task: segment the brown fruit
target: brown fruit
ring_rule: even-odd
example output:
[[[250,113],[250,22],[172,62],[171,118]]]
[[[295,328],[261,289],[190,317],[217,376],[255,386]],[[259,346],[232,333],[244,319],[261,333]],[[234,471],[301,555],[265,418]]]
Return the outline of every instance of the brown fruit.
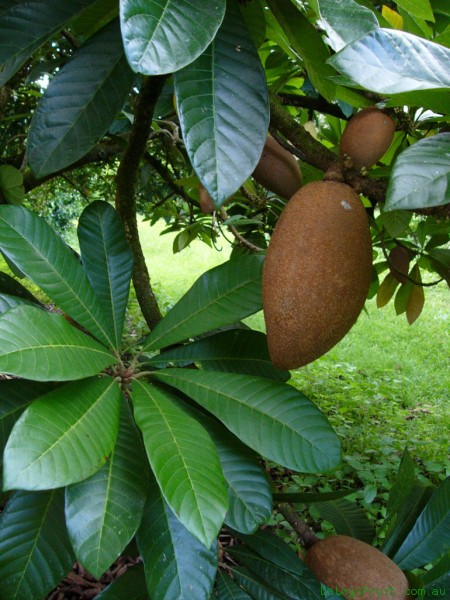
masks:
[[[199,202],[201,211],[205,214],[211,214],[217,209],[210,195],[204,186],[200,182],[199,187]]]
[[[282,369],[293,369],[304,365],[320,357],[344,337],[356,320],[364,305],[371,280],[372,246],[367,216],[358,195],[348,185],[332,181],[314,181],[299,190],[286,205],[275,227],[266,256],[263,272],[263,307],[270,355],[273,363]]]
[[[390,251],[388,259],[389,269],[392,275],[395,279],[401,283],[405,283],[409,281],[406,275],[408,275],[410,258],[407,248],[397,245]]]
[[[375,548],[359,540],[343,535],[339,535],[321,540],[313,545],[307,553],[305,562],[321,582],[338,591],[345,599],[360,600],[367,600],[371,598],[389,598],[397,600],[405,600],[409,585],[406,577],[397,565],[384,554]]]
[[[253,177],[263,186],[283,198],[288,199],[301,187],[302,181],[302,174],[297,160],[289,151],[284,148],[272,137],[268,136],[258,164],[253,173]]]
[[[370,107],[360,111],[350,119],[343,133],[340,144],[340,153],[341,157],[347,155],[352,159],[353,167],[359,171],[362,167],[369,168],[377,162],[385,153],[389,147],[392,141],[395,129],[395,123],[387,114],[375,107]]]

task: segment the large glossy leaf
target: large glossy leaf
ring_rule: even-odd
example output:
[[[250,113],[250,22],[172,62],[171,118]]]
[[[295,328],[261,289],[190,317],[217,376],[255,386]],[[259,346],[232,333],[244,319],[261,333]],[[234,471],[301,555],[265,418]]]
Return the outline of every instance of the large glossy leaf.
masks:
[[[250,596],[232,579],[229,576],[225,575],[223,571],[219,568],[217,575],[216,582],[216,586],[219,600],[252,600],[251,596]]]
[[[114,346],[114,339],[110,330],[111,326],[103,314],[102,308],[81,265],[72,251],[44,220],[23,207],[0,205],[0,249],[12,261],[62,309],[76,321],[108,345]]]
[[[1,314],[12,308],[19,306],[27,305],[28,306],[32,306],[36,307],[36,304],[27,300],[18,297],[0,293],[0,314]]]
[[[85,269],[90,282],[102,306],[103,312],[114,329],[114,337],[117,349],[120,346],[133,266],[133,260],[131,251],[126,240],[122,224],[113,207],[106,202],[97,201],[88,205],[81,215],[78,226],[78,235],[82,260]]]
[[[425,20],[434,21],[433,11],[430,4],[430,0],[396,0],[397,7],[405,9],[409,14],[417,19],[421,19]]]
[[[378,22],[376,16],[371,10],[359,4],[353,0],[318,0],[318,4],[321,18],[320,24],[326,32],[329,44],[336,52],[340,50],[348,44],[356,40],[360,37],[378,28]]]
[[[330,469],[337,465],[340,459],[340,442],[326,419],[316,406],[300,392],[291,386],[257,377],[224,373],[196,371],[189,369],[163,369],[154,373],[155,377],[185,393],[223,422],[243,442],[265,457],[291,469],[307,472],[318,472]]]
[[[271,379],[282,381],[289,380],[290,372],[279,369],[272,364],[268,351],[266,335],[262,332],[244,329],[233,329],[203,338],[195,342],[166,351],[145,361],[147,364],[164,366],[169,363],[182,366],[193,362],[198,363],[206,370],[210,370],[241,373],[252,375],[258,375]]]
[[[9,295],[15,296],[34,303],[40,305],[38,301],[29,290],[25,288],[22,284],[12,277],[6,273],[0,272],[0,292]]]
[[[88,40],[52,79],[44,95],[34,113],[29,130],[27,147],[29,164],[35,176],[39,178],[58,171],[72,164],[85,155],[106,132],[117,114],[123,106],[135,79],[135,75],[128,66],[124,53],[117,19],[107,25]]]
[[[147,588],[144,569],[142,564],[137,564],[129,569],[122,575],[107,587],[99,594],[95,596],[96,600],[124,600],[125,597],[128,600],[150,600]]]
[[[268,99],[265,76],[250,35],[242,19],[236,0],[228,0],[225,18],[213,42],[197,60],[175,74],[174,79],[178,110],[186,148],[191,162],[200,179],[218,207],[242,185],[251,174],[258,163],[266,138],[269,121]]]
[[[261,278],[263,262],[263,257],[259,255],[244,255],[232,259],[204,273],[152,331],[144,346],[144,351],[163,347],[226,325],[232,324],[262,309],[261,284]]]
[[[0,464],[2,461],[3,451],[9,435],[15,422],[30,403],[35,399],[55,388],[53,384],[30,381],[19,379],[0,380]]]
[[[450,550],[450,477],[448,477],[435,491],[417,520],[412,529],[395,555],[393,559],[401,569],[407,570],[423,566],[436,560]]]
[[[336,74],[334,69],[326,63],[330,55],[329,51],[321,36],[310,22],[292,2],[279,2],[275,0],[268,0],[268,4],[287,38],[290,46],[295,52],[296,58],[300,57],[304,62],[309,78],[320,94],[331,101],[335,99],[336,84],[328,78]]]
[[[415,464],[407,448],[405,448],[395,480],[390,490],[387,505],[387,510],[388,516],[395,514],[403,507],[408,504],[407,499],[412,490],[416,481]]]
[[[319,502],[315,504],[321,516],[332,524],[335,528],[338,535],[344,535],[358,539],[370,544],[375,536],[375,532],[373,526],[369,520],[366,511],[362,509],[359,505],[344,498],[342,498],[326,502]]]
[[[177,406],[166,392],[146,383],[135,381],[133,385],[133,398],[135,419],[143,434],[144,443],[150,464],[166,501],[184,526],[208,548],[217,535],[224,521],[228,503],[226,487],[217,453],[209,435],[201,425]]]
[[[143,560],[148,589],[152,600],[197,600],[209,598],[212,590],[218,561],[218,547],[215,541],[209,550],[181,524],[164,501],[157,484],[153,480],[150,486],[150,492],[144,512],[143,520],[137,535],[138,546]]]
[[[66,0],[50,3],[46,0],[29,0],[25,2],[19,2],[13,1],[9,2],[10,7],[2,12],[0,22],[0,86],[5,84],[20,68],[29,56],[64,25],[67,21],[82,11],[96,0]]]
[[[127,402],[123,399],[118,435],[114,449],[106,463],[91,477],[66,489],[66,521],[72,545],[78,559],[88,571],[98,578],[106,571],[122,552],[136,532],[141,522],[148,486],[148,474],[144,449]]]
[[[212,41],[224,17],[226,0],[219,0],[212,2],[205,0],[167,0],[163,3],[153,0],[143,3],[139,0],[120,0],[121,25],[124,45],[129,63],[134,71],[148,75],[157,75],[171,73],[180,69],[196,59]]]
[[[281,593],[277,594],[272,585],[268,585],[257,576],[256,574],[242,566],[232,568],[232,573],[236,582],[243,586],[245,590],[247,590],[253,600],[291,600]]]
[[[349,44],[328,60],[337,70],[348,77],[357,84],[369,90],[382,94],[393,94],[411,91],[445,88],[450,88],[450,71],[448,67],[450,60],[450,49],[406,32],[388,29],[377,29]]]
[[[75,560],[67,533],[64,517],[64,494],[62,489],[45,492],[31,492],[18,491],[13,494],[0,516],[0,597],[5,600],[40,600],[48,594],[70,570]]]
[[[387,192],[385,210],[389,211],[396,210],[406,210],[429,207],[444,204],[449,201],[450,193],[450,133],[441,133],[436,135],[422,139],[402,152],[398,157],[394,164]]]
[[[48,313],[33,306],[19,305],[0,315],[0,372],[40,381],[61,381],[81,379],[97,374],[106,367],[115,363],[117,359],[98,342],[71,325],[60,315]]]
[[[36,490],[56,488],[80,481],[87,478],[99,469],[106,461],[114,446],[118,429],[120,402],[120,389],[117,382],[108,377],[89,379],[64,385],[35,400],[24,412],[14,426],[5,448],[4,457],[4,490],[21,489]]]

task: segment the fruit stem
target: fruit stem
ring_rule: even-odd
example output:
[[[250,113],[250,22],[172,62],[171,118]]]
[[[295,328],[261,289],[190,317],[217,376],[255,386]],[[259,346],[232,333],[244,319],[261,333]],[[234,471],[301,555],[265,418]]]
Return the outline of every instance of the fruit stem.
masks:
[[[277,508],[277,509],[285,518],[297,535],[298,535],[303,546],[308,549],[320,540],[319,539],[307,524],[299,518],[292,505],[287,503],[280,503]]]

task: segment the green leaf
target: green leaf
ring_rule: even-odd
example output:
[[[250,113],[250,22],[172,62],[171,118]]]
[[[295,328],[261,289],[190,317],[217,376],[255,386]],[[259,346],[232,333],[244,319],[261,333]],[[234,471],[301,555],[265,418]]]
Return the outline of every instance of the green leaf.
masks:
[[[38,300],[19,282],[15,279],[6,273],[0,272],[0,292],[4,294],[15,296],[29,301],[34,303],[39,306],[40,304]]]
[[[402,31],[387,29],[377,29],[348,45],[327,61],[344,75],[348,77],[357,84],[369,90],[382,94],[393,94],[411,91],[450,88],[450,71],[448,67],[450,59],[450,49],[435,43]]]
[[[198,371],[183,369],[166,369],[154,372],[154,377],[176,388],[189,396],[223,422],[227,428],[246,444],[264,457],[292,469],[305,472],[320,472],[333,468],[340,460],[340,446],[338,438],[324,416],[312,402],[291,386],[257,377],[237,374]]]
[[[256,50],[240,14],[236,0],[228,0],[225,18],[213,42],[198,59],[174,75],[175,90],[180,121],[187,152],[192,165],[217,207],[221,206],[249,177],[258,163],[266,138],[269,121],[268,97],[265,76]]]
[[[224,574],[224,572],[219,568],[217,575],[216,584],[218,595],[219,600],[252,600],[250,596],[232,579]]]
[[[240,3],[239,7],[242,17],[251,36],[255,48],[259,48],[262,45],[266,38],[266,21],[263,7],[260,3],[254,2],[249,3]]]
[[[113,328],[116,348],[120,347],[131,278],[133,269],[133,260],[130,248],[126,240],[122,224],[115,210],[107,202],[97,201],[87,206],[80,217],[78,227],[78,235],[83,265],[92,287],[101,303],[103,312]]]
[[[331,523],[335,527],[337,535],[344,535],[355,538],[370,544],[375,536],[375,531],[367,516],[367,512],[360,507],[355,503],[342,498],[333,501],[322,503],[318,501],[315,505],[322,517]]]
[[[49,4],[47,0],[31,0],[27,2],[10,2],[10,7],[1,14],[0,27],[0,86],[4,85],[20,68],[36,49],[61,29],[66,22],[85,9],[87,5],[92,4],[96,0],[65,0],[61,2]]]
[[[412,213],[406,211],[400,210],[392,210],[387,212],[385,211],[381,214],[381,218],[382,224],[388,233],[390,237],[394,238],[399,237],[405,232],[409,225],[412,219]]]
[[[0,165],[0,193],[2,193],[7,202],[11,204],[19,204],[24,200],[25,194],[25,190],[23,184],[23,176],[20,170],[10,165]]]
[[[40,600],[48,594],[72,568],[74,557],[66,529],[64,517],[64,490],[55,490],[46,492],[31,492],[17,491],[10,498],[5,509],[0,515],[0,565],[1,597],[10,600]]]
[[[389,516],[394,514],[407,505],[407,499],[411,492],[416,482],[415,463],[406,447],[401,458],[400,464],[395,481],[390,490],[387,505],[387,511]]]
[[[152,0],[144,4],[139,0],[121,0],[120,7],[123,42],[129,63],[134,71],[148,75],[158,75],[171,73],[178,70],[192,62],[202,53],[213,40],[224,17],[226,5],[225,0],[210,2],[206,0],[167,0],[163,3]]]
[[[260,255],[244,255],[232,259],[204,273],[158,324],[153,330],[144,345],[144,352],[173,344],[223,326],[232,324],[262,309],[261,284],[261,277],[264,258]]]
[[[320,94],[330,101],[335,100],[336,84],[329,78],[336,74],[334,69],[326,63],[330,55],[329,50],[318,31],[292,2],[279,2],[275,0],[268,0],[268,4],[287,37],[290,45],[298,57],[304,61],[309,78]]]
[[[385,207],[385,211],[402,210],[408,210],[418,208],[425,208],[445,204],[449,200],[450,180],[450,133],[441,133],[434,136],[424,138],[402,152],[395,161],[388,187]]]
[[[450,477],[448,477],[435,491],[401,546],[396,553],[393,559],[401,569],[406,570],[412,569],[426,565],[438,559],[446,552],[450,550]]]
[[[79,483],[69,486],[66,490],[66,521],[72,545],[78,559],[88,571],[98,578],[104,573],[123,551],[136,532],[141,522],[148,486],[147,464],[144,450],[127,401],[123,399],[121,410],[118,435],[114,449],[108,460],[94,475]]]
[[[142,523],[137,535],[138,548],[143,559],[148,589],[150,591],[152,600],[171,600],[176,599],[196,600],[209,598],[213,587],[217,566],[218,558],[217,554],[218,548],[215,541],[209,550],[181,524],[164,501],[157,484],[152,480]]]
[[[125,597],[128,600],[150,600],[147,589],[144,569],[142,564],[139,564],[127,569],[125,573],[105,588],[99,594],[95,596],[96,600],[124,600]]]
[[[318,0],[321,20],[320,25],[326,32],[329,44],[336,52],[340,50],[348,44],[356,40],[366,34],[378,28],[378,22],[374,13],[369,9],[359,4],[353,0]]]
[[[291,600],[289,597],[276,593],[272,586],[267,585],[256,575],[251,571],[243,567],[235,567],[231,570],[234,577],[235,581],[244,587],[244,589],[248,591],[252,599],[257,600]]]
[[[72,251],[44,220],[23,207],[0,205],[0,248],[8,258],[16,264],[30,280],[37,285],[64,311],[101,341],[112,347],[114,343],[110,333],[110,327],[104,315],[100,304],[79,261]]]
[[[399,8],[402,8],[406,11],[413,17],[416,19],[421,19],[431,21],[435,21],[432,8],[429,0],[396,0],[396,3]]]
[[[0,314],[18,306],[31,306],[36,307],[36,304],[27,300],[6,294],[0,294]]]
[[[40,178],[71,165],[86,154],[106,132],[117,114],[123,106],[134,82],[135,75],[128,66],[122,46],[118,20],[114,20],[89,39],[52,79],[34,113],[29,129],[27,148],[29,164],[35,177]]]
[[[143,434],[144,443],[149,461],[165,499],[180,521],[188,530],[208,548],[216,537],[224,521],[228,502],[226,486],[217,454],[210,437],[201,425],[172,402],[170,395],[154,386],[135,380],[133,384],[133,398],[135,419]]]
[[[63,316],[46,312],[39,308],[27,305],[19,305],[0,315],[0,372],[40,381],[63,381],[81,379],[97,374],[103,369],[115,363],[117,359],[95,340],[68,323]]]
[[[33,400],[55,388],[53,384],[30,381],[18,379],[0,380],[0,464],[2,461],[3,451],[10,433],[14,424],[25,409]]]
[[[89,379],[67,384],[38,398],[24,412],[14,426],[4,451],[4,490],[21,489],[36,490],[56,488],[80,481],[88,477],[98,470],[106,461],[114,446],[118,429],[120,402],[120,389],[116,381],[108,377]]]
[[[306,504],[320,502],[326,502],[342,498],[354,493],[358,490],[339,490],[331,492],[298,492],[300,493],[293,492],[273,493],[273,500],[276,502],[301,503]]]
[[[243,329],[236,329],[222,332],[203,338],[192,343],[163,352],[159,355],[145,360],[145,364],[164,366],[168,363],[184,365],[195,362],[200,364],[204,370],[209,370],[242,373],[252,375],[258,375],[279,381],[285,381],[289,379],[290,373],[272,366],[268,350],[266,335],[261,332]]]

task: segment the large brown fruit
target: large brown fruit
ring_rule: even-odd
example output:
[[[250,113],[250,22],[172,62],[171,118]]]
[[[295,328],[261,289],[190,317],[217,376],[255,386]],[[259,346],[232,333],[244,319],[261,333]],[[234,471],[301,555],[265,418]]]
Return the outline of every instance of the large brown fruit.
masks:
[[[407,597],[408,581],[399,567],[384,554],[375,548],[359,540],[347,536],[339,535],[321,540],[313,545],[306,555],[305,562],[321,582],[338,591],[344,598],[354,600],[367,600],[371,598],[389,598],[397,600],[403,600]]]
[[[365,210],[357,194],[348,185],[332,181],[317,181],[308,184],[299,190],[286,205],[275,227],[266,256],[263,272],[263,306],[270,354],[273,364],[284,369],[293,369],[304,365],[316,359],[325,353],[344,337],[356,320],[363,307],[371,281],[372,248],[370,231]]]
[[[340,154],[342,158],[346,154],[352,159],[353,167],[358,170],[364,167],[369,168],[377,162],[385,153],[391,144],[395,130],[395,123],[387,114],[375,107],[370,107],[362,110],[350,119],[343,133],[340,144]]]
[[[301,187],[302,181],[302,174],[297,159],[288,151],[284,148],[272,137],[268,136],[261,156],[258,164],[253,173],[253,177],[263,186],[283,198],[288,199]]]

